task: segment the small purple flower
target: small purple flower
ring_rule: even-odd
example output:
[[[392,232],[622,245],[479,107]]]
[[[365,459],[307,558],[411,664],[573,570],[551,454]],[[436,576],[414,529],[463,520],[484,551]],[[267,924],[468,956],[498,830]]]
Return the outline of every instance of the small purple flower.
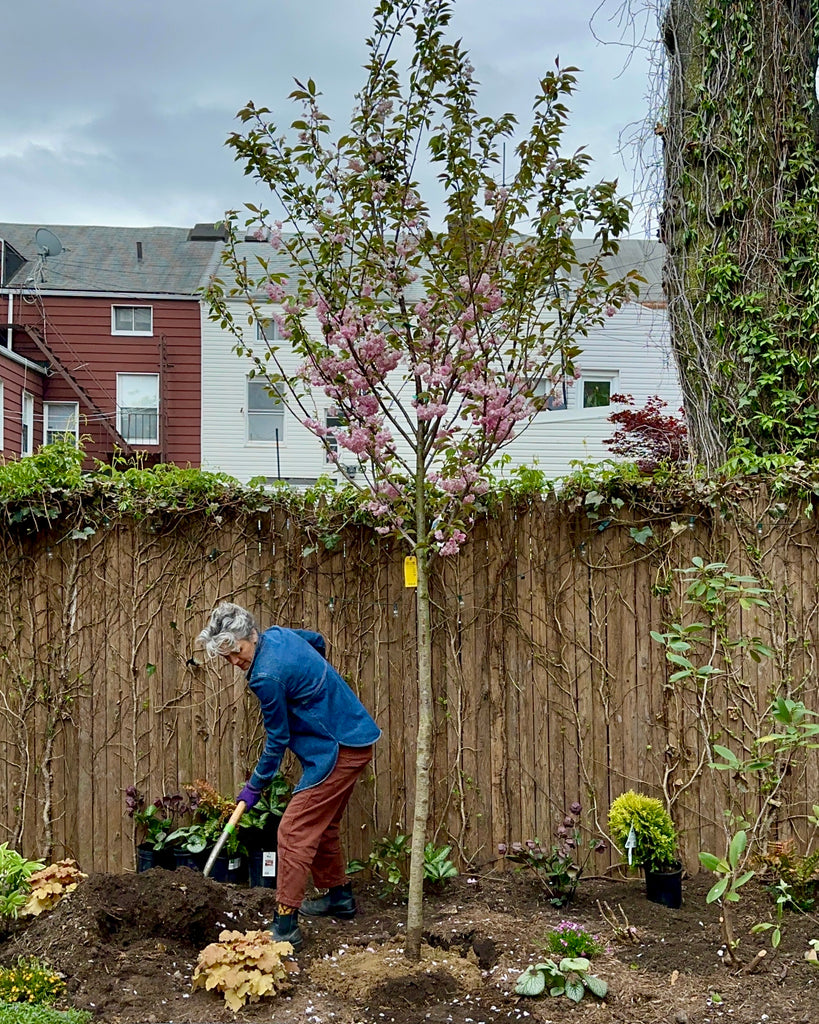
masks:
[[[535,842],[531,840],[527,840],[526,845],[529,850],[533,850],[537,847]]]
[[[597,842],[594,848],[594,852],[599,853],[605,852],[606,848],[606,843],[602,840]]]
[[[567,828],[572,828],[575,823],[572,817],[568,816],[564,818],[563,825]]]
[[[582,807],[580,803],[576,801],[577,802],[572,803],[569,809],[571,814],[577,817],[582,813]]]
[[[507,851],[507,845],[504,843],[498,843],[498,851],[501,856],[506,855]]]
[[[512,853],[523,853],[523,848],[522,844],[518,842],[514,842],[512,845]]]
[[[556,833],[557,831],[557,836],[561,838],[565,838],[569,834],[567,828],[562,825],[557,828]]]

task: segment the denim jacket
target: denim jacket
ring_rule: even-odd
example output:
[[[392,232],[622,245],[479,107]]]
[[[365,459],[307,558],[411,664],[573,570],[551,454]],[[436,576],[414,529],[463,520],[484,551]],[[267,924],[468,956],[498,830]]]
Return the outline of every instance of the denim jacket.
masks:
[[[312,788],[326,779],[336,764],[339,746],[368,747],[380,737],[381,731],[349,686],[324,657],[324,640],[319,633],[273,626],[261,634],[247,675],[248,685],[260,701],[266,736],[265,747],[249,781],[251,788],[264,789],[278,769],[286,748],[291,749],[301,763],[303,774],[294,791]]]

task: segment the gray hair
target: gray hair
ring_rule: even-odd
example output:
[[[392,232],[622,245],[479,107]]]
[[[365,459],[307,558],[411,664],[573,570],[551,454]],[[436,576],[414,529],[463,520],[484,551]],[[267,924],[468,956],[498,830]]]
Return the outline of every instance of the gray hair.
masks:
[[[197,637],[204,645],[209,656],[226,655],[237,650],[240,640],[258,638],[259,630],[256,621],[252,614],[244,608],[234,603],[223,602],[214,609],[207,626]]]

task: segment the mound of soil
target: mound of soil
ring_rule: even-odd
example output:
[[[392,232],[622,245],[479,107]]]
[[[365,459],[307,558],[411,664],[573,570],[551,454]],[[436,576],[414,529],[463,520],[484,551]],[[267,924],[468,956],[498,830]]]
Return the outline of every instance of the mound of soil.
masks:
[[[720,944],[718,909],[704,904],[710,878],[701,876],[684,882],[684,907],[674,911],[647,902],[640,880],[593,879],[584,882],[570,908],[551,907],[530,880],[506,873],[458,878],[443,895],[430,896],[426,903],[425,944],[421,963],[411,965],[402,954],[405,907],[380,900],[374,887],[356,885],[360,913],[352,922],[310,919],[302,923],[306,941],[287,992],[231,1012],[217,993],[190,989],[197,954],[223,930],[255,930],[271,919],[275,903],[272,891],[221,884],[184,869],[174,873],[156,869],[137,875],[92,875],[54,909],[29,922],[19,921],[0,943],[0,964],[22,955],[38,955],[65,975],[68,989],[64,1004],[87,1009],[106,1024],[188,1024],[275,1021],[279,1024],[484,1024],[495,1021],[540,1024],[568,1020],[584,1024],[814,1024],[819,1018],[819,970],[803,958],[811,938],[819,938],[819,920],[788,913],[779,949],[770,949],[769,936],[748,934],[751,924],[771,919],[773,901],[761,886],[748,885],[736,910],[740,947],[731,963]],[[565,918],[578,923],[607,942],[608,951],[594,959],[593,971],[610,984],[605,1003],[589,996],[576,1006],[564,998],[524,999],[513,994],[516,979],[525,967],[545,957],[541,945],[548,930]]]

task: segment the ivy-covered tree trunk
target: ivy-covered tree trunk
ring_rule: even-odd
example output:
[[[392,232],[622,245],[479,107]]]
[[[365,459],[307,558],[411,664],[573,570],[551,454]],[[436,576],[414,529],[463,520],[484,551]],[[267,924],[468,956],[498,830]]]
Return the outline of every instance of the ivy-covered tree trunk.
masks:
[[[663,28],[669,71],[667,119],[655,129],[663,136],[666,197],[660,234],[667,247],[665,280],[674,349],[680,373],[694,457],[712,472],[733,455],[816,454],[819,431],[819,238],[815,225],[819,200],[819,154],[815,76],[817,61],[817,0],[670,0]]]

